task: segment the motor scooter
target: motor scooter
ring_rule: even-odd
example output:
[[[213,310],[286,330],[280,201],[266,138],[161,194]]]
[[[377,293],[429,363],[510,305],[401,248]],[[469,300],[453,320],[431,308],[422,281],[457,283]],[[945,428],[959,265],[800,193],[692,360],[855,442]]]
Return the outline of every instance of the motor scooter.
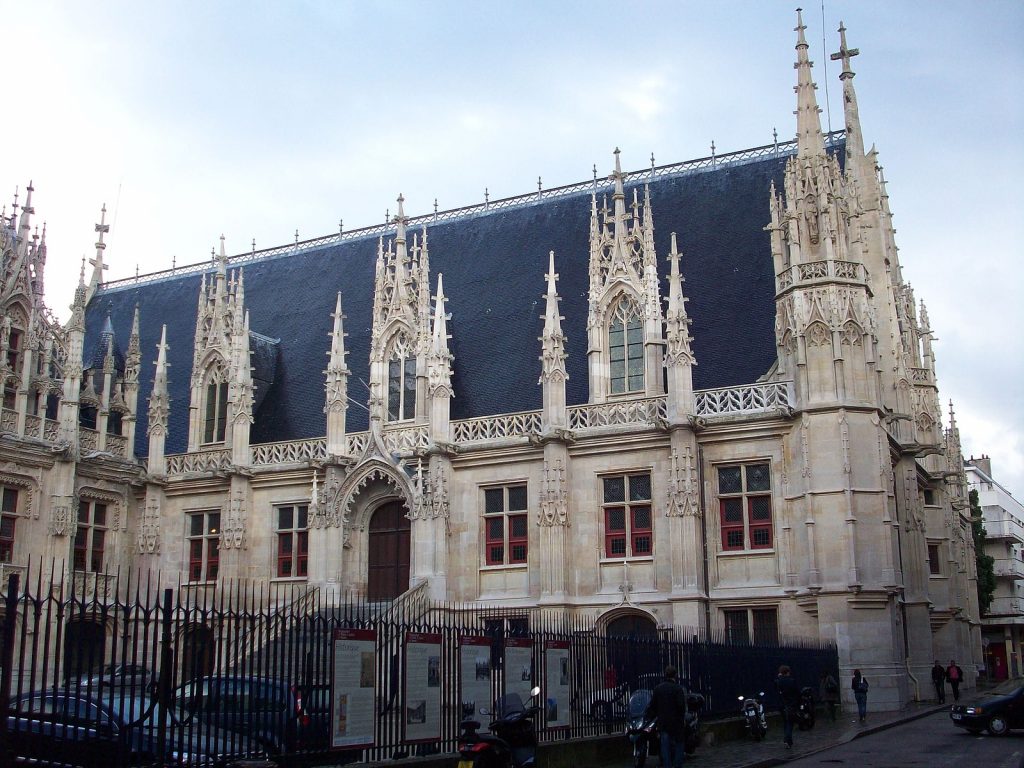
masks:
[[[631,743],[634,764],[634,768],[644,768],[650,749],[651,742],[657,738],[657,734],[655,726],[655,718],[644,716],[652,698],[651,690],[642,689],[634,693],[630,698],[628,704],[628,723],[626,733]]]
[[[687,710],[685,718],[685,736],[684,747],[686,754],[691,755],[695,752],[701,740],[700,719],[700,712],[704,709],[705,699],[701,693],[689,692],[687,696]]]
[[[541,709],[535,704],[525,706],[519,693],[504,695],[496,704],[493,713],[486,708],[480,708],[480,714],[493,715],[488,734],[479,734],[480,722],[468,718],[462,722],[458,748],[460,758],[457,768],[533,768],[535,764],[537,743],[533,719]],[[535,686],[530,692],[530,702],[540,694],[540,688]]]
[[[759,741],[766,736],[767,728],[766,716],[763,702],[764,691],[760,691],[757,696],[747,697],[741,695],[737,698],[741,703],[741,711],[743,715],[745,727],[755,741]]]
[[[814,695],[813,689],[809,686],[804,686],[800,692],[800,700],[795,712],[795,722],[799,729],[803,731],[810,730],[814,726],[816,717]]]

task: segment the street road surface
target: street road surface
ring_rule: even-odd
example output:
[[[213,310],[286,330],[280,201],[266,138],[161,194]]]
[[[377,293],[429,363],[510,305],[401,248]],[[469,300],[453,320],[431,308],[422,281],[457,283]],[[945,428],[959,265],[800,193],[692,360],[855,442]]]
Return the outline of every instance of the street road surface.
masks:
[[[974,736],[953,725],[946,710],[917,720],[856,739],[846,744],[800,759],[785,763],[787,768],[923,768],[1024,768],[1024,732],[1016,731],[999,738],[986,735]]]

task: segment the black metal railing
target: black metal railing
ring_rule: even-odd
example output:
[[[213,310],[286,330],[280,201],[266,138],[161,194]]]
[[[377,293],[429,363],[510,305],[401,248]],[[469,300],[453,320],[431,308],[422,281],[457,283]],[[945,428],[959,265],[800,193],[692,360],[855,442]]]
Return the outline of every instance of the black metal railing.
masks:
[[[492,607],[416,600],[381,602],[342,600],[308,586],[230,582],[193,586],[156,575],[124,575],[84,580],[54,569],[32,568],[0,587],[0,743],[13,753],[32,755],[33,741],[43,737],[48,751],[66,743],[79,763],[109,768],[136,763],[167,765],[205,759],[224,762],[267,753],[280,763],[359,762],[455,751],[465,705],[460,678],[460,648],[469,643],[479,650],[488,707],[510,689],[548,684],[547,650],[563,648],[562,684],[568,692],[568,713],[555,728],[543,714],[536,722],[540,742],[571,739],[619,731],[630,691],[656,684],[667,664],[675,665],[692,689],[705,695],[707,716],[733,714],[737,695],[771,689],[779,663],[789,663],[801,685],[813,685],[822,669],[838,676],[836,647],[816,640],[785,639],[764,644],[735,643],[716,633],[661,628],[647,635],[609,636],[598,626],[596,614],[571,614],[563,610]],[[333,639],[337,630],[372,630],[373,667],[364,671],[373,690],[372,746],[331,751],[331,735],[340,727]],[[419,698],[409,697],[408,674],[410,633],[431,637],[436,645],[436,732],[427,740],[406,737]]]

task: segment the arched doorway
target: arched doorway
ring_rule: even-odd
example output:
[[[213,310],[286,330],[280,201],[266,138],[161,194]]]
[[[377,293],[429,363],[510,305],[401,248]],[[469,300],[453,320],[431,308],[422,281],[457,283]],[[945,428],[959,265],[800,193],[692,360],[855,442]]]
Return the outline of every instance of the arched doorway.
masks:
[[[192,624],[185,628],[181,638],[181,654],[180,658],[181,682],[186,682],[205,675],[211,674],[214,669],[214,662],[215,640],[213,632],[208,626],[201,624]]]
[[[367,596],[368,600],[393,600],[408,589],[410,570],[410,524],[404,504],[399,501],[391,501],[378,508],[370,518],[368,542],[368,573]]]
[[[88,619],[78,619],[67,622],[64,649],[64,679],[75,679],[87,676],[100,669],[104,661],[105,643],[105,628],[101,622]]]
[[[649,687],[653,676],[659,677],[662,666],[661,649],[658,639],[656,622],[649,615],[636,612],[628,612],[620,615],[608,622],[605,627],[609,668],[606,672],[606,679],[621,684],[625,683],[632,689],[639,687]]]

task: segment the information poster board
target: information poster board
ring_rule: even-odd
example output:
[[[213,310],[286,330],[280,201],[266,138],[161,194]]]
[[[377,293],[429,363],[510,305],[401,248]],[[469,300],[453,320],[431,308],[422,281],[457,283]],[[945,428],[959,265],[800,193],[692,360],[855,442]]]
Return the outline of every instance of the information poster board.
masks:
[[[492,641],[490,637],[462,635],[459,640],[460,676],[460,701],[461,705],[460,720],[471,719],[481,723],[481,732],[485,732],[489,718],[480,714],[480,707],[490,709],[494,706],[491,700],[492,687],[491,646]]]
[[[545,645],[544,658],[544,669],[545,677],[543,693],[544,697],[544,720],[548,728],[561,728],[570,726],[569,710],[570,690],[569,642],[560,640],[548,640]]]
[[[361,629],[336,629],[333,638],[333,661],[331,699],[331,748],[370,747],[374,745],[374,732],[377,670],[376,657],[376,631]]]
[[[406,635],[405,658],[405,708],[403,721],[405,742],[412,743],[439,741],[441,736],[441,680],[442,638],[440,634],[431,634],[410,632]]]
[[[505,694],[519,693],[525,706],[529,706],[530,692],[533,686],[533,647],[531,638],[507,638],[505,652]]]

